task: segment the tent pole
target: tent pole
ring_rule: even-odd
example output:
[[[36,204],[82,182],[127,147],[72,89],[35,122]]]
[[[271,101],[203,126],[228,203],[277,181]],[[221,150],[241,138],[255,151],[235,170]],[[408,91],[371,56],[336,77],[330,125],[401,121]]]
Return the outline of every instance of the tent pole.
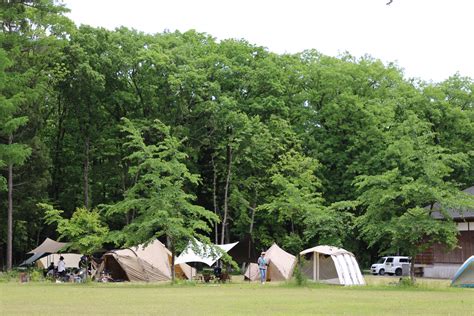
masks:
[[[320,272],[319,257],[319,253],[317,253],[317,278],[318,282],[320,280],[320,276],[319,273],[320,275],[319,271]]]
[[[251,282],[251,265],[249,262],[249,275],[248,280],[249,278],[249,285]]]
[[[313,252],[313,281],[316,281],[316,257],[317,253],[315,252]]]

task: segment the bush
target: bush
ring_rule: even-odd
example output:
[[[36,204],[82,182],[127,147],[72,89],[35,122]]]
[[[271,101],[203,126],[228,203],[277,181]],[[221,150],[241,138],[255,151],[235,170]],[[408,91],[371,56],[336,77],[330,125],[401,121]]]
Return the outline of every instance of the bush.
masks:
[[[403,277],[399,279],[399,281],[398,285],[402,287],[411,287],[415,286],[415,282],[409,277]]]
[[[0,282],[9,282],[12,280],[18,280],[19,276],[19,272],[16,270],[10,270],[12,271],[0,272]]]
[[[296,283],[296,285],[301,286],[303,286],[307,284],[307,278],[303,273],[301,270],[300,266],[302,265],[298,264],[295,268],[294,272],[294,276]]]
[[[44,279],[43,275],[43,271],[42,270],[34,269],[29,273],[30,281],[36,282],[43,281]]]

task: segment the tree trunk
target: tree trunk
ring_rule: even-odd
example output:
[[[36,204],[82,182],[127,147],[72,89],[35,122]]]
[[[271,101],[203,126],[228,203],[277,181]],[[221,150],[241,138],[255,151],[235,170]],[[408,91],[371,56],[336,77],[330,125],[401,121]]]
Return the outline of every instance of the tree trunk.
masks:
[[[221,244],[224,244],[228,213],[228,199],[229,189],[231,177],[232,155],[232,148],[229,144],[227,147],[227,173],[225,186],[224,197],[224,212],[222,221],[221,240]]]
[[[84,205],[86,209],[89,209],[90,205],[89,188],[89,161],[90,143],[90,139],[88,136],[85,141],[85,157],[84,162],[83,179],[83,183],[84,201]]]
[[[8,221],[7,228],[7,270],[12,270],[13,239],[13,164],[10,163],[8,166],[8,208],[7,223]],[[14,136],[10,135],[8,141],[8,143],[10,146],[13,142],[13,137]]]
[[[56,201],[58,201],[61,188],[60,186],[61,170],[63,162],[60,162],[61,158],[64,137],[65,135],[65,130],[63,122],[64,122],[65,111],[61,104],[61,99],[58,95],[58,125],[55,143],[54,153],[53,160],[52,183],[52,195]]]
[[[411,257],[410,272],[410,279],[412,284],[414,284],[416,282],[415,275],[415,256],[413,256]]]
[[[215,158],[211,157],[211,161],[213,169],[213,202],[214,212],[218,217],[217,196],[217,172],[215,164],[214,159]],[[215,240],[215,244],[219,243],[218,242],[218,224],[217,221],[214,225]]]
[[[256,208],[257,207],[256,203],[258,194],[256,188],[255,193],[254,201],[252,207],[249,206],[249,207],[251,211],[251,220],[250,224],[249,231],[250,236],[252,236],[254,223]]]
[[[171,257],[172,255],[171,262],[171,275],[172,283],[176,282],[175,281],[175,248],[174,243],[175,242],[171,241]]]
[[[250,207],[251,211],[251,220],[249,230],[249,235],[252,236],[254,224],[255,214],[255,210],[256,206],[252,207]]]

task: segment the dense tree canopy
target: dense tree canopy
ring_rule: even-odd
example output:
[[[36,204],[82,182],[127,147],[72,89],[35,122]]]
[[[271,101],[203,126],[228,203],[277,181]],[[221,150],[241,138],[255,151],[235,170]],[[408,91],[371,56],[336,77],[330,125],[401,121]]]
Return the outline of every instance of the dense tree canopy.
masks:
[[[473,207],[472,200],[466,199],[460,191],[474,184],[474,80],[455,74],[441,83],[431,83],[405,78],[402,69],[368,56],[357,58],[347,54],[331,58],[312,49],[298,54],[277,54],[242,40],[216,40],[212,36],[194,31],[147,34],[125,28],[109,30],[87,26],[75,27],[63,14],[66,10],[52,0],[2,2],[0,6],[0,231],[1,267],[6,265],[8,237],[13,235],[13,262],[24,260],[24,253],[45,237],[69,236],[73,233],[100,235],[100,240],[82,240],[77,234],[70,238],[89,251],[109,240],[121,245],[146,242],[155,237],[167,238],[178,251],[191,236],[202,236],[219,243],[251,236],[259,249],[277,242],[292,253],[319,242],[340,245],[357,253],[363,261],[384,251],[415,255],[431,242],[444,241],[451,247],[457,238],[451,221],[434,221],[430,216],[430,205],[439,201],[445,206]],[[82,221],[94,223],[91,233],[74,225]],[[40,202],[55,206],[47,209],[50,221],[44,222],[45,208],[37,206]],[[12,232],[7,229],[9,213],[12,217]],[[6,186],[8,177],[13,181],[10,189]],[[62,227],[57,231],[53,221]]]

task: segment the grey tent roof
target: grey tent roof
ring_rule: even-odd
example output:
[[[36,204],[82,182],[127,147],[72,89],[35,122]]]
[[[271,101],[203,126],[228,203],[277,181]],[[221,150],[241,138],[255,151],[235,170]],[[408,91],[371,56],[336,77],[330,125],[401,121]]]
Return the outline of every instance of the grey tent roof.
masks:
[[[58,242],[49,238],[46,238],[41,245],[27,253],[27,254],[48,253],[57,253],[69,243],[59,242]]]
[[[474,210],[463,210],[463,211],[452,209],[447,209],[446,211],[451,218],[456,219],[461,219],[474,218]],[[438,219],[443,219],[444,217],[442,213],[440,211],[440,205],[439,203],[435,203],[433,207],[432,217]],[[474,186],[472,186],[462,191],[469,194],[474,195]]]

